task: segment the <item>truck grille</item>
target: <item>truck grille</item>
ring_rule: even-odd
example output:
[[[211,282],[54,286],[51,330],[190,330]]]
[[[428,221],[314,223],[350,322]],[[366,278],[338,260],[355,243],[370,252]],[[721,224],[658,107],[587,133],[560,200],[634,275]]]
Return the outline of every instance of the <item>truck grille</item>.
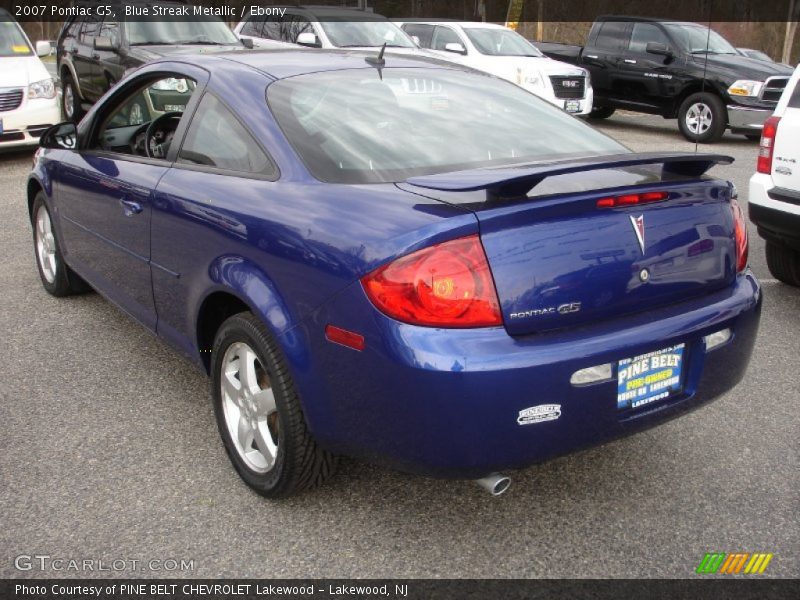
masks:
[[[790,78],[786,76],[778,76],[776,77],[771,77],[767,79],[761,93],[761,99],[766,102],[770,102],[777,103],[779,100]]]
[[[13,110],[17,108],[21,105],[23,97],[23,88],[18,88],[14,89],[6,88],[4,89],[0,89],[0,112],[4,112]]]
[[[554,93],[557,98],[566,99],[580,99],[584,97],[585,89],[585,78],[582,76],[550,76],[551,83],[553,87]]]

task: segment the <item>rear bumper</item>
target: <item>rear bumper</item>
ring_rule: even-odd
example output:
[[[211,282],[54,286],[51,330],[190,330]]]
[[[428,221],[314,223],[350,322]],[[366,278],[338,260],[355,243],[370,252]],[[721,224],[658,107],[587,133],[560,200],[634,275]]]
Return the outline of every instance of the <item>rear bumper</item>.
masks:
[[[592,326],[511,338],[503,328],[464,330],[440,330],[400,324],[371,309],[359,285],[352,286],[303,325],[311,350],[291,359],[311,431],[322,445],[333,451],[382,462],[404,470],[444,477],[478,477],[494,471],[519,468],[648,428],[708,403],[731,389],[744,377],[760,320],[761,294],[758,282],[750,272],[738,277],[734,286],[710,296]],[[612,381],[577,387],[569,382],[574,371],[680,344],[686,343],[684,391],[679,395],[638,409],[618,410],[616,372]],[[328,322],[365,334],[366,348],[362,353],[326,341],[322,332]],[[517,424],[521,410],[547,404],[560,405],[560,416],[554,420],[525,425]],[[707,352],[703,337],[726,328],[732,329],[733,337],[723,345]],[[282,341],[285,348],[297,347],[298,331]]]
[[[757,173],[751,177],[749,187],[748,206],[749,218],[757,227],[759,235],[768,241],[795,249],[800,251],[800,197],[790,196],[774,186],[770,175]]]
[[[728,125],[730,129],[745,132],[751,131],[756,133],[762,130],[764,123],[773,113],[773,109],[768,109],[747,107],[736,105],[727,105],[728,119]]]

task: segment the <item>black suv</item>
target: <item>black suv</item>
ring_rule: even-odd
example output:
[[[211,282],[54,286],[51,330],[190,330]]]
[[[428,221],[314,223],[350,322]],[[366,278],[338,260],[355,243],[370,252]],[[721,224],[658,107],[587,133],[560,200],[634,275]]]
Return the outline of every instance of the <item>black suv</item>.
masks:
[[[128,71],[158,57],[169,54],[193,53],[224,49],[240,49],[244,45],[221,20],[187,21],[176,20],[164,21],[118,21],[114,18],[94,15],[69,18],[62,28],[57,41],[57,61],[62,88],[62,102],[65,118],[77,121],[84,114],[84,104],[93,104]],[[154,101],[156,111],[178,110],[190,92],[177,82],[174,89],[159,90],[160,97]],[[124,14],[124,6],[116,0],[107,4],[115,9],[113,14]],[[144,0],[134,0],[136,6],[148,6],[153,3]],[[159,7],[170,3],[160,2]]]

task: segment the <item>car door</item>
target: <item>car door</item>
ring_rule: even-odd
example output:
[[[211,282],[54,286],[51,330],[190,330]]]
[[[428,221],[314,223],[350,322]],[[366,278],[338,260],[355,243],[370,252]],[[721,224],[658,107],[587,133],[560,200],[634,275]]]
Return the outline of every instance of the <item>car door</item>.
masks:
[[[101,19],[95,16],[89,16],[83,22],[73,56],[73,62],[81,94],[85,99],[94,102],[101,93],[98,85],[99,67],[96,52],[94,48],[94,41],[99,33]]]
[[[150,267],[150,235],[153,191],[170,166],[168,158],[153,158],[142,156],[133,149],[145,126],[130,121],[133,106],[151,106],[142,98],[151,88],[168,79],[161,64],[158,75],[144,74],[128,83],[104,102],[88,126],[80,149],[66,157],[60,166],[57,196],[65,248],[71,262],[90,284],[147,327],[155,329],[157,318],[153,299]],[[184,77],[187,81],[196,82],[196,78],[185,77],[185,71],[179,71],[170,78]],[[159,114],[147,115],[148,121]],[[194,108],[190,100],[187,110]],[[176,136],[183,133],[179,126]]]
[[[236,267],[242,257],[253,253],[253,248],[271,243],[261,230],[263,223],[250,216],[271,199],[277,199],[277,169],[266,151],[225,102],[211,92],[206,92],[199,103],[173,165],[159,182],[155,195],[152,228],[153,295],[159,317],[158,334],[190,356],[193,352],[195,326],[193,309],[203,299],[198,296],[210,287],[209,274],[210,268]]]
[[[583,50],[581,56],[583,65],[590,70],[595,97],[595,105],[604,106],[604,100],[616,101],[625,100],[625,94],[620,88],[618,74],[618,64],[628,44],[630,36],[631,23],[618,21],[601,21],[596,25],[597,31],[593,33],[587,45]]]
[[[674,96],[677,92],[676,86],[680,82],[676,79],[678,59],[650,53],[646,49],[649,42],[658,43],[675,51],[674,46],[659,24],[647,22],[635,22],[633,26],[628,46],[619,63],[619,88],[631,104],[639,104],[642,108],[655,109],[665,104],[664,99]]]

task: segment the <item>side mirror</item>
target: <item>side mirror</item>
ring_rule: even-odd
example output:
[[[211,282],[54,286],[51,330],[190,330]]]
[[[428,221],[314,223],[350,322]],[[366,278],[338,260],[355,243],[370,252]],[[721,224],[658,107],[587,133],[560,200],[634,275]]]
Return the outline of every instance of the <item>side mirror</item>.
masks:
[[[465,48],[461,43],[446,43],[444,49],[445,51],[459,54],[464,55],[468,54]]]
[[[302,46],[319,48],[321,45],[316,35],[312,32],[304,32],[299,34],[296,40],[297,44]]]
[[[77,128],[74,122],[64,122],[55,125],[47,129],[42,135],[39,142],[40,147],[52,149],[66,149],[71,150],[77,148]]]
[[[52,52],[52,47],[49,41],[40,41],[42,40],[36,42],[36,54],[40,57],[49,56]]]
[[[94,38],[94,49],[104,51],[112,51],[116,49],[116,45],[110,37],[103,37],[99,36]]]
[[[250,38],[241,38],[242,45],[247,49],[253,49],[254,47],[254,43],[252,39]]]
[[[646,52],[650,54],[661,55],[667,57],[672,57],[673,55],[672,51],[664,44],[655,42],[648,42],[645,48]]]

